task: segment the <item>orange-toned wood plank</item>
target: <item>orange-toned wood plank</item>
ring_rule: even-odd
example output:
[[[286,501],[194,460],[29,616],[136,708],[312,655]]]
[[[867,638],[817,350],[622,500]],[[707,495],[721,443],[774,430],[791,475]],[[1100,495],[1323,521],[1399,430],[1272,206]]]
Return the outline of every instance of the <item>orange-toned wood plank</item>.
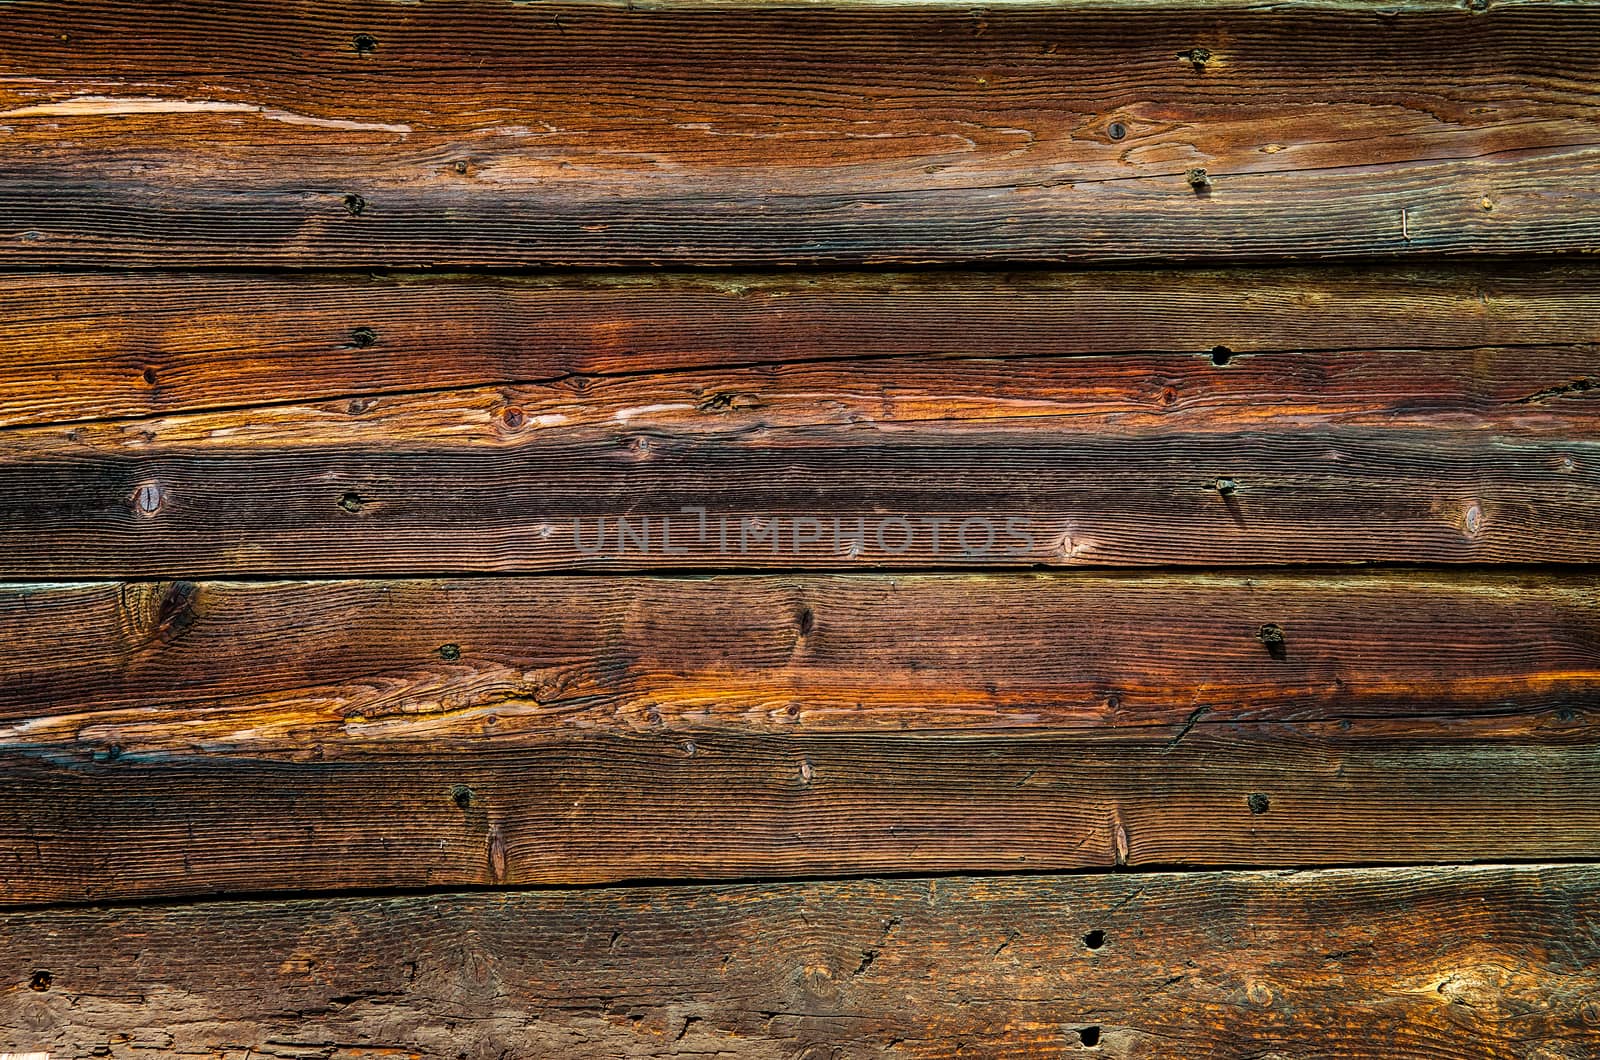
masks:
[[[0,166],[0,264],[461,265],[1129,260],[1583,252],[1600,239],[1591,84],[1600,72],[1600,17],[1589,6],[1556,2],[1379,4],[999,6],[852,5],[779,10],[462,0],[403,6],[381,0],[303,3],[287,14],[277,2],[9,2],[0,56],[0,119],[9,151]]]
[[[1571,265],[1108,272],[546,276],[139,273],[17,273],[1,275],[0,426],[388,396],[418,391],[507,387],[514,398],[606,410],[667,402],[650,394],[696,385],[775,401],[790,389],[816,406],[856,392],[882,404],[894,394],[993,391],[995,415],[1046,415],[1070,387],[1105,411],[1151,411],[1169,374],[1179,412],[1197,405],[1236,405],[1253,389],[1257,414],[1322,393],[1373,415],[1467,413],[1545,393],[1531,413],[1583,412],[1581,383],[1600,374],[1587,348],[1599,338],[1600,270]],[[998,364],[958,366],[943,361],[1066,357],[1100,355],[1092,366]],[[751,404],[748,396],[718,406],[736,414]],[[367,414],[383,414],[394,402],[373,400]],[[872,367],[889,358],[918,363]]]
[[[1598,679],[1594,587],[1589,579],[1447,579],[1402,573],[1346,579],[1114,577],[472,580],[457,582],[38,587],[7,590],[0,759],[0,857],[13,903],[226,892],[602,881],[1175,865],[1289,865],[1592,857],[1600,845],[1600,766],[1590,703]]]
[[[543,740],[582,730],[689,737],[706,732],[797,734],[1016,729],[1153,730],[1164,741],[1195,720],[1329,723],[1367,718],[1506,718],[1509,723],[1583,710],[1600,685],[1600,584],[1593,575],[1456,575],[1399,571],[1345,576],[1064,574],[643,578],[573,577],[263,583],[204,582],[7,586],[0,592],[0,733],[9,744],[167,754],[202,747],[256,756],[293,757],[311,742],[333,757],[345,746],[440,748]]]

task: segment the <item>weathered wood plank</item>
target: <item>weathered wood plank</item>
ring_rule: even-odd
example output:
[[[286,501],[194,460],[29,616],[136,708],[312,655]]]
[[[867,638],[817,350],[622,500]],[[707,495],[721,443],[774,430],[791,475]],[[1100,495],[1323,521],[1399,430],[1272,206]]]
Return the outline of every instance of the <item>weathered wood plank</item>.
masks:
[[[1599,1051],[1600,873],[1588,865],[1397,870],[873,881],[258,902],[0,915],[0,1049],[42,1050],[59,1059],[165,1053],[221,1058],[288,1058],[565,1056],[894,1057],[1207,1057],[1219,1060],[1587,1060]]]
[[[1451,860],[1592,858],[1600,847],[1600,749],[1589,708],[1599,676],[1593,580],[1495,577],[1475,583],[1389,574],[1331,582],[1235,578],[1067,577],[629,581],[606,579],[425,583],[32,588],[6,592],[0,856],[11,903],[221,892],[1099,867],[1130,865],[1315,865]]]
[[[366,281],[186,275],[11,277],[22,308],[9,326],[1,421],[118,416],[201,405],[211,411],[6,432],[0,456],[0,570],[15,576],[193,576],[677,567],[804,566],[1255,564],[1315,561],[1586,562],[1599,558],[1595,401],[1600,382],[1591,324],[1600,301],[1592,268],[1439,272],[1353,271],[1019,276],[996,285],[979,276]]]
[[[924,872],[1052,871],[1117,866],[1279,866],[1592,859],[1600,849],[1600,744],[1587,720],[1523,726],[1520,735],[1502,736],[1502,722],[1231,723],[1109,740],[1083,734],[874,735],[585,735],[503,750],[488,738],[463,751],[400,754],[378,750],[326,758],[324,745],[308,741],[296,761],[207,752],[136,754],[86,746],[70,751],[9,746],[0,753],[0,857],[9,905],[225,893],[824,876]]]
[[[1600,71],[1600,13],[1581,3],[1223,5],[958,8],[884,5],[740,10],[468,0],[402,6],[380,0],[303,3],[290,16],[275,2],[9,2],[0,53],[0,117],[9,151],[0,166],[0,264],[463,265],[1123,260],[1570,252],[1600,247],[1592,86]]]
[[[542,393],[528,384],[563,382],[567,408],[612,393],[623,406],[663,403],[647,396],[653,376],[760,366],[771,369],[761,388],[787,387],[799,365],[819,361],[804,387],[838,386],[852,374],[826,375],[825,363],[894,358],[1007,358],[1101,354],[1095,374],[1183,372],[1175,403],[1186,407],[1195,391],[1248,383],[1261,389],[1262,404],[1304,404],[1308,387],[1333,396],[1365,382],[1369,410],[1472,412],[1471,397],[1501,404],[1600,375],[1600,366],[1569,349],[1600,341],[1600,270],[1579,266],[1501,266],[1440,269],[1355,268],[1087,273],[533,276],[172,273],[17,273],[0,275],[0,426],[387,395],[407,391],[521,385],[527,401]],[[991,366],[979,382],[1001,394],[1001,372],[1037,382],[1043,402],[1017,406],[1021,386],[1006,386],[995,414],[1044,414],[1056,400],[1061,369],[1046,364]],[[1327,366],[1320,358],[1256,361],[1246,355],[1289,352],[1347,355]],[[1181,353],[1208,364],[1215,350],[1233,375],[1189,371]],[[947,394],[979,370],[969,364],[936,383]],[[913,383],[928,391],[941,365],[917,365]],[[1348,356],[1377,357],[1398,350],[1362,373]],[[1545,412],[1584,407],[1551,394]],[[1467,348],[1481,351],[1469,359],[1434,354]],[[708,381],[750,391],[752,383]]]
[[[889,361],[486,388],[8,431],[0,455],[0,573],[13,578],[385,575],[576,569],[656,569],[1247,565],[1372,562],[1589,563],[1600,561],[1600,424],[1592,412],[1599,355],[1589,346],[1383,354],[1256,355],[1217,365],[1208,357],[1117,356],[995,362]]]
[[[95,584],[0,589],[0,736],[9,746],[167,754],[201,748],[259,757],[340,756],[344,747],[469,750],[486,742],[513,747],[586,730],[691,737],[706,732],[797,734],[1016,729],[1140,729],[1166,741],[1191,721],[1316,722],[1427,717],[1557,721],[1556,714],[1586,711],[1600,689],[1600,580],[1593,576],[1448,575],[1398,571],[1347,576],[1082,574],[983,576],[470,579],[453,581]]]

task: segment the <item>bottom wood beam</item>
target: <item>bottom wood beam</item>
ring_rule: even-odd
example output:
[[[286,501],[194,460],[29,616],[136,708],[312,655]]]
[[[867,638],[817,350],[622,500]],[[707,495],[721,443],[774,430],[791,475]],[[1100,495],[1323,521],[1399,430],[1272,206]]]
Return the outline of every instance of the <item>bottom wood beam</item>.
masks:
[[[1541,866],[918,879],[337,898],[17,912],[0,916],[0,1050],[53,1057],[184,1055],[237,1058],[718,1056],[775,1058],[944,1057],[1442,1058],[1568,1060],[1600,1056],[1600,866]]]

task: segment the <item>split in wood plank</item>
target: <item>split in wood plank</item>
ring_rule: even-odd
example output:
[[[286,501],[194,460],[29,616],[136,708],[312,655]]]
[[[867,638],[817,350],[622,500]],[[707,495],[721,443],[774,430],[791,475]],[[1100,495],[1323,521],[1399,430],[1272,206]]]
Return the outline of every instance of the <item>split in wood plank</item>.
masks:
[[[1521,401],[1566,423],[1600,393],[1600,363],[1592,353],[1600,307],[1600,269],[1584,265],[1523,265],[1093,272],[700,275],[384,275],[119,272],[0,274],[0,427],[344,400],[347,415],[380,416],[421,392],[505,388],[503,414],[527,401],[569,415],[592,402],[603,413],[667,403],[698,382],[707,388],[688,402],[750,422],[751,403],[766,409],[786,396],[821,423],[834,403],[857,422],[906,419],[903,400],[950,395],[942,414],[954,416],[961,396],[990,416],[1175,412],[1238,408],[1252,388],[1263,406],[1326,408],[1370,417],[1481,414]],[[1072,370],[1049,360],[1101,354],[1093,365]],[[463,416],[465,393],[443,404]],[[1071,382],[1083,388],[1070,403],[1060,389]],[[279,416],[271,429],[285,432],[293,421]],[[992,398],[974,403],[973,386]],[[1007,364],[945,364],[953,359]]]

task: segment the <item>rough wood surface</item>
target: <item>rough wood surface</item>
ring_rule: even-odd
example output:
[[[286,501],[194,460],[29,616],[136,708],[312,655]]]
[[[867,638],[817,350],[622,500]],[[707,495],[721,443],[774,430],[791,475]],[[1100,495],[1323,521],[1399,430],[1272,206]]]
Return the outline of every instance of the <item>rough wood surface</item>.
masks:
[[[709,732],[799,734],[1018,729],[1141,730],[1165,741],[1192,724],[1477,718],[1560,727],[1588,709],[1600,687],[1600,580],[1593,576],[1447,575],[1400,571],[1349,576],[1076,574],[989,576],[626,578],[504,578],[445,581],[94,584],[0,588],[0,736],[9,746],[161,754],[203,750],[272,757],[339,757],[345,747],[472,750],[593,731],[686,736]]]
[[[0,1046],[66,1058],[189,1055],[237,1060],[356,1060],[368,1057],[738,1057],[813,1060],[882,1057],[1205,1057],[1217,1060],[1588,1060],[1600,1052],[1600,871],[1582,866],[885,881],[236,903],[0,915]]]
[[[7,592],[5,729],[0,778],[0,859],[11,903],[257,891],[1171,865],[1301,865],[1591,857],[1600,846],[1600,760],[1589,706],[1597,681],[1593,580],[1497,578],[1459,583],[1402,574],[1318,583],[1282,578],[967,578],[625,581],[612,579],[429,583],[27,588]]]
[[[671,736],[578,734],[514,748],[404,754],[378,750],[319,760],[321,745],[308,741],[298,761],[192,751],[144,755],[87,746],[73,752],[10,747],[0,754],[0,857],[9,905],[227,893],[932,873],[1047,871],[1114,867],[1297,866],[1588,859],[1600,848],[1600,753],[1591,721],[1516,726],[1490,721],[1384,723],[1365,719],[1347,724],[1231,723],[1116,740],[1079,734]]]
[[[1174,404],[1187,409],[1214,387],[1261,386],[1261,403],[1305,402],[1313,390],[1357,387],[1374,409],[1468,412],[1535,396],[1546,413],[1586,410],[1600,366],[1573,351],[1600,341],[1600,271],[1591,266],[1458,265],[1445,269],[1379,267],[1251,270],[849,274],[383,275],[121,272],[0,274],[0,358],[0,427],[498,386],[580,407],[597,386],[626,406],[630,394],[742,367],[767,370],[757,397],[804,370],[839,387],[851,361],[1120,355],[1095,364],[1096,374],[1181,372],[1200,395],[1175,388]],[[1045,414],[1063,396],[1052,386],[1030,403],[1020,374],[990,415]],[[1250,354],[1343,354],[1329,369],[1316,357],[1277,361],[1265,377],[1250,370]],[[1174,354],[1229,361],[1234,374],[1193,372]],[[1066,379],[1059,367],[987,365],[987,373],[1042,371],[1043,386]],[[1349,358],[1386,353],[1365,382]],[[978,378],[970,365],[942,380],[947,388]],[[912,378],[926,381],[941,365],[918,365]],[[722,411],[742,412],[749,396]]]
[[[0,167],[0,264],[459,265],[1125,260],[1572,252],[1600,246],[1592,85],[1600,71],[1600,11],[1570,3],[1480,3],[1017,7],[900,7],[696,9],[474,0],[307,2],[193,0],[157,5],[125,0],[7,2],[0,48],[0,124],[7,150]]]
[[[0,672],[0,1060],[178,1055],[234,1060],[547,1057],[1210,1057],[1241,1060],[1588,1060],[1600,1055],[1600,269],[1577,259],[1600,248],[1600,6],[1559,0],[1005,3],[428,0],[0,0]],[[1166,571],[803,574],[793,568],[1166,567]]]
[[[567,380],[8,430],[0,439],[0,575],[23,578],[433,574],[475,571],[1002,566],[1251,566],[1317,563],[1588,563],[1600,560],[1600,422],[1593,412],[1600,364],[1591,345],[1540,348],[1173,356],[1138,354],[1009,360],[894,359]]]

